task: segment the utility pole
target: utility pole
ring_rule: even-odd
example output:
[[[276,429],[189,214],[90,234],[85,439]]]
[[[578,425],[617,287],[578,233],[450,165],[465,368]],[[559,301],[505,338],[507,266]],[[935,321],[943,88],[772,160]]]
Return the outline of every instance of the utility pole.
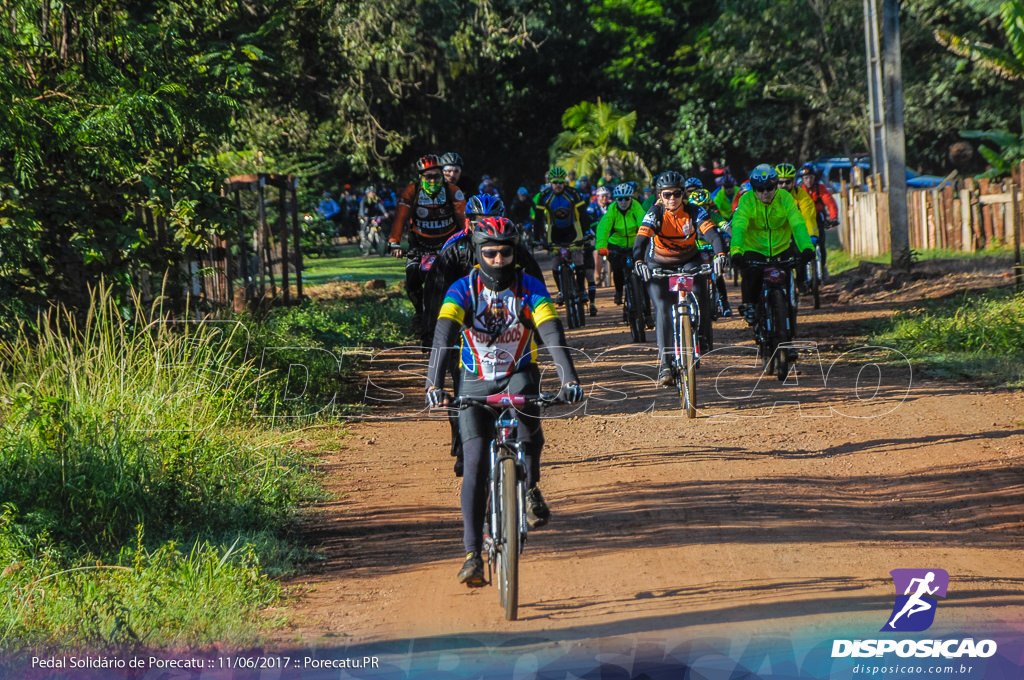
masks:
[[[883,31],[884,76],[886,133],[885,140],[885,150],[887,161],[887,174],[891,253],[891,267],[909,270],[912,264],[909,239],[907,203],[904,121],[899,19],[899,0],[884,0]]]
[[[870,143],[871,167],[876,179],[878,190],[883,189],[887,184],[885,178],[887,174],[886,143],[886,132],[883,111],[882,61],[880,56],[879,23],[877,11],[877,0],[864,0],[865,41],[866,45],[867,65],[868,99],[871,122],[869,133]]]

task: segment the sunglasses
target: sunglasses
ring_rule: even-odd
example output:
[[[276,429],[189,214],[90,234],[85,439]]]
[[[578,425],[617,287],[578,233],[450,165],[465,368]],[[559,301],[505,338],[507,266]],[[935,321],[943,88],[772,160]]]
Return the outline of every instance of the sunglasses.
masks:
[[[769,194],[775,191],[775,188],[766,188],[764,189],[754,189],[754,192],[758,194]]]
[[[794,185],[794,180],[792,179],[782,179],[778,181],[778,185],[781,186],[790,186]]]
[[[480,252],[482,257],[489,260],[495,259],[499,254],[504,258],[509,258],[513,255],[513,250],[512,246],[504,245],[506,246],[482,248]]]
[[[682,197],[683,193],[682,189],[677,189],[672,191],[662,191],[660,195],[663,199],[675,198],[677,199]]]
[[[556,180],[558,181],[553,181],[550,183],[554,186],[555,185],[562,185],[566,184],[566,182],[561,180]]]
[[[621,197],[616,199],[617,202],[630,202],[633,200],[632,197]]]

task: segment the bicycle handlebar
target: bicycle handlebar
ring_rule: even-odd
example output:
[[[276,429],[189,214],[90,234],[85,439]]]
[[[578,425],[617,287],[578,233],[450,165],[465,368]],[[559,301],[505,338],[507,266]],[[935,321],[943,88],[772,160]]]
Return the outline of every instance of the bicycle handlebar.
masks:
[[[651,267],[651,273],[653,277],[661,277],[661,278],[678,275],[696,276],[703,275],[710,275],[713,270],[711,264],[702,263],[699,269],[681,267],[671,268]]]
[[[495,407],[521,407],[527,404],[536,404],[544,406],[567,403],[563,400],[559,399],[557,394],[543,392],[538,395],[508,394],[503,394],[488,395],[484,397],[460,395],[451,400],[451,405],[456,408],[465,408],[471,405],[483,405]]]
[[[763,261],[753,260],[747,260],[745,263],[745,268],[752,267],[764,267],[770,265],[783,268],[790,267],[797,267],[800,263],[800,258],[791,258]]]

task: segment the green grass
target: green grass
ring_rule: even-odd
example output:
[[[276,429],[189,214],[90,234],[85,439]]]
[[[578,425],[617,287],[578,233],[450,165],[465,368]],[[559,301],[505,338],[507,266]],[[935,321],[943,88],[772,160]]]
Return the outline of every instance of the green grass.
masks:
[[[892,262],[889,254],[870,257],[856,257],[839,248],[838,236],[829,231],[828,238],[828,268],[830,273],[837,274],[856,268],[862,261],[888,265]],[[943,249],[916,251],[916,257],[918,262],[933,260],[959,259],[972,260],[995,256],[1012,256],[1012,250],[1006,247],[997,247],[974,252],[966,252]]]
[[[314,286],[334,282],[345,282],[362,283],[374,279],[384,279],[389,287],[405,279],[405,258],[371,256],[364,258],[360,257],[358,246],[344,246],[339,257],[325,258],[303,258],[304,269],[303,276],[304,285]]]
[[[979,381],[985,384],[1024,388],[1024,293],[1014,293],[1009,290],[996,290],[980,295],[966,294],[959,299],[925,302],[922,306],[882,320],[874,328],[874,343],[899,349],[932,375],[949,379]]]
[[[215,325],[148,322],[141,313],[127,321],[107,293],[100,292],[85,321],[56,313],[0,343],[0,576],[0,649],[112,647],[137,644],[177,646],[217,642],[248,644],[261,633],[260,611],[273,601],[278,589],[271,577],[294,567],[294,550],[277,538],[294,521],[299,503],[315,498],[318,492],[304,456],[284,447],[281,434],[242,425],[253,378],[252,364],[241,361],[232,338]]]

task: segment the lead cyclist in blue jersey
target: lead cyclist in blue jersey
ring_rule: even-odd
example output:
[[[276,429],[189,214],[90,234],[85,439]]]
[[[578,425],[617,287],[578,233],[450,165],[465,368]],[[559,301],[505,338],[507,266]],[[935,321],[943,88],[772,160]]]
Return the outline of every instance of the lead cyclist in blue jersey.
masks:
[[[538,336],[551,354],[560,377],[560,398],[572,404],[582,399],[582,392],[554,304],[543,282],[521,271],[514,260],[519,230],[506,218],[485,218],[477,223],[473,236],[477,262],[470,274],[456,281],[447,292],[437,321],[426,385],[426,400],[429,407],[443,407],[449,400],[443,389],[445,372],[451,351],[460,351],[462,368],[459,395],[481,396],[497,394],[539,394],[540,377],[537,361]],[[485,585],[482,553],[489,471],[487,444],[494,436],[494,418],[486,406],[472,406],[459,412],[459,427],[463,445],[464,473],[460,499],[463,518],[466,559],[457,577],[470,587]],[[529,524],[535,528],[546,524],[551,515],[537,485],[540,477],[540,453],[544,441],[536,404],[521,408],[519,436],[524,445],[527,471],[526,511]],[[460,347],[452,346],[461,334]]]

